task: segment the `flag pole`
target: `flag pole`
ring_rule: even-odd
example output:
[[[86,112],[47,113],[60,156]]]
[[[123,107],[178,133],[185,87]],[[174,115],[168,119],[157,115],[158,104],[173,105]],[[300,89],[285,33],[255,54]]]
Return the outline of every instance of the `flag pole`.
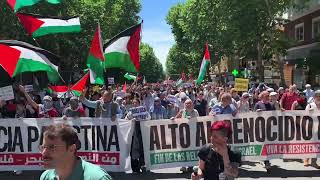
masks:
[[[40,45],[35,38],[32,38],[38,47],[42,47]]]

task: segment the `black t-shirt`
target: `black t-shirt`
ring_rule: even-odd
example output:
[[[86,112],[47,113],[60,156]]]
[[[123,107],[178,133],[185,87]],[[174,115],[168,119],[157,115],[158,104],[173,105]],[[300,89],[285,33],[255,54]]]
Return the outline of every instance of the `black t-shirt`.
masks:
[[[223,172],[224,170],[224,165],[222,156],[220,155],[212,149],[212,145],[210,144],[206,144],[208,145],[204,145],[199,151],[198,154],[199,158],[205,162],[205,169],[203,172],[203,176],[204,180],[219,180],[219,174]],[[230,162],[236,162],[240,164],[241,164],[241,154],[238,152],[231,151],[229,147],[228,146],[228,151]]]
[[[206,113],[207,101],[203,99],[204,100],[199,101],[201,100],[195,100],[194,103],[194,110],[195,108],[198,112],[200,117],[201,116],[206,116]]]
[[[170,104],[170,102],[166,100],[161,100],[161,105],[165,107],[167,109],[168,108],[168,104]]]
[[[262,109],[264,111],[274,111],[276,110],[275,106],[269,103],[270,102],[266,103],[261,102],[263,101],[258,101],[260,102],[257,102],[254,108],[255,112],[257,109]]]

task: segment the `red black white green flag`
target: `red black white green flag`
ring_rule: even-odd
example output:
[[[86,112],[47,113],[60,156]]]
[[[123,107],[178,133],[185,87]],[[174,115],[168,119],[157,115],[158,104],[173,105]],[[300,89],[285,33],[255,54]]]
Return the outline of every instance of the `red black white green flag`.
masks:
[[[98,24],[97,28],[91,43],[91,47],[89,53],[89,55],[87,59],[87,66],[90,70],[90,80],[91,84],[96,84],[103,85],[105,84],[104,79],[104,63],[103,65],[105,58],[103,52],[103,48],[102,41],[100,25]]]
[[[19,20],[24,27],[28,34],[33,37],[38,37],[51,34],[62,33],[73,33],[80,32],[81,30],[80,20],[79,17],[58,18],[56,17],[46,17],[39,15],[30,14],[22,13],[18,13],[16,14]]]
[[[62,79],[58,71],[58,67],[51,62],[58,62],[59,58],[55,55],[50,52],[40,48],[36,47],[24,42],[12,40],[0,40],[0,66],[2,66],[4,70],[8,73],[11,78],[19,74],[26,72],[37,72],[42,71],[46,72],[48,78],[50,82],[58,82]]]
[[[123,31],[117,35],[115,36],[104,45],[105,64],[105,68],[120,68],[125,70],[129,72],[138,72],[140,69],[140,61],[139,48],[141,37],[141,23],[139,24],[131,27]]]
[[[41,1],[42,0],[7,0],[8,5],[10,6],[13,11],[14,9],[14,12],[18,11],[19,9],[23,7],[30,6],[34,5]],[[53,4],[57,4],[63,1],[61,0],[44,0],[47,1],[49,3]]]

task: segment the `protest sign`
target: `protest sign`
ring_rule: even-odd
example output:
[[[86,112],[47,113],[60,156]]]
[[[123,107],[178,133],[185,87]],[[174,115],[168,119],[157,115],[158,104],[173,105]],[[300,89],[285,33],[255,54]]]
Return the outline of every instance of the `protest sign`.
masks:
[[[147,119],[149,114],[146,108],[147,107],[141,106],[137,107],[134,107],[129,109],[129,110],[131,113],[133,118],[137,119],[138,120],[145,120]]]
[[[28,92],[28,93],[33,91],[33,85],[25,85],[24,87],[26,92]]]
[[[66,121],[74,127],[78,134],[81,143],[78,152],[78,156],[80,156],[87,161],[99,165],[103,168],[108,171],[122,172],[130,169],[130,147],[132,135],[131,127],[133,122],[124,120],[118,120],[114,122],[107,119],[81,118],[81,119]],[[43,168],[41,166],[43,162],[37,146],[42,143],[43,137],[43,133],[46,127],[53,123],[60,123],[65,121],[46,119],[26,119],[22,120],[14,119],[0,119],[0,171],[21,170],[38,170]]]
[[[187,166],[194,166],[198,163],[197,151],[204,145],[210,142],[210,131],[211,123],[216,120],[230,120],[233,131],[233,136],[229,139],[232,150],[240,151],[243,160],[250,161],[285,158],[290,159],[320,157],[320,127],[319,125],[320,113],[316,113],[310,114],[304,111],[288,111],[284,112],[278,111],[267,111],[269,112],[251,113],[242,113],[235,117],[231,115],[218,115],[214,117],[205,117],[190,119],[166,120],[146,121],[140,122],[143,141],[146,164],[148,169],[154,169]]]
[[[1,99],[6,101],[14,99],[14,94],[12,86],[7,86],[0,88],[0,97]]]
[[[235,90],[238,91],[244,91],[244,92],[248,91],[249,79],[237,78],[235,78]]]
[[[119,97],[124,98],[125,96],[125,92],[123,91],[116,91],[115,94],[116,97]]]
[[[168,94],[167,99],[170,103],[175,104],[179,102],[178,98],[173,95],[169,95]]]
[[[114,81],[114,77],[110,77],[112,78],[108,78],[108,84],[111,85],[115,84]]]

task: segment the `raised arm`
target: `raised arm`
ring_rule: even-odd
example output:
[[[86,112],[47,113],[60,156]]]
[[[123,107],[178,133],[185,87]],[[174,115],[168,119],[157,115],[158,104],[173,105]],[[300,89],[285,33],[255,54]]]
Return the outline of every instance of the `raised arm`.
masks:
[[[25,96],[28,102],[32,107],[38,111],[39,107],[39,106],[30,96],[25,90],[23,86],[21,85],[19,85],[19,89]]]

